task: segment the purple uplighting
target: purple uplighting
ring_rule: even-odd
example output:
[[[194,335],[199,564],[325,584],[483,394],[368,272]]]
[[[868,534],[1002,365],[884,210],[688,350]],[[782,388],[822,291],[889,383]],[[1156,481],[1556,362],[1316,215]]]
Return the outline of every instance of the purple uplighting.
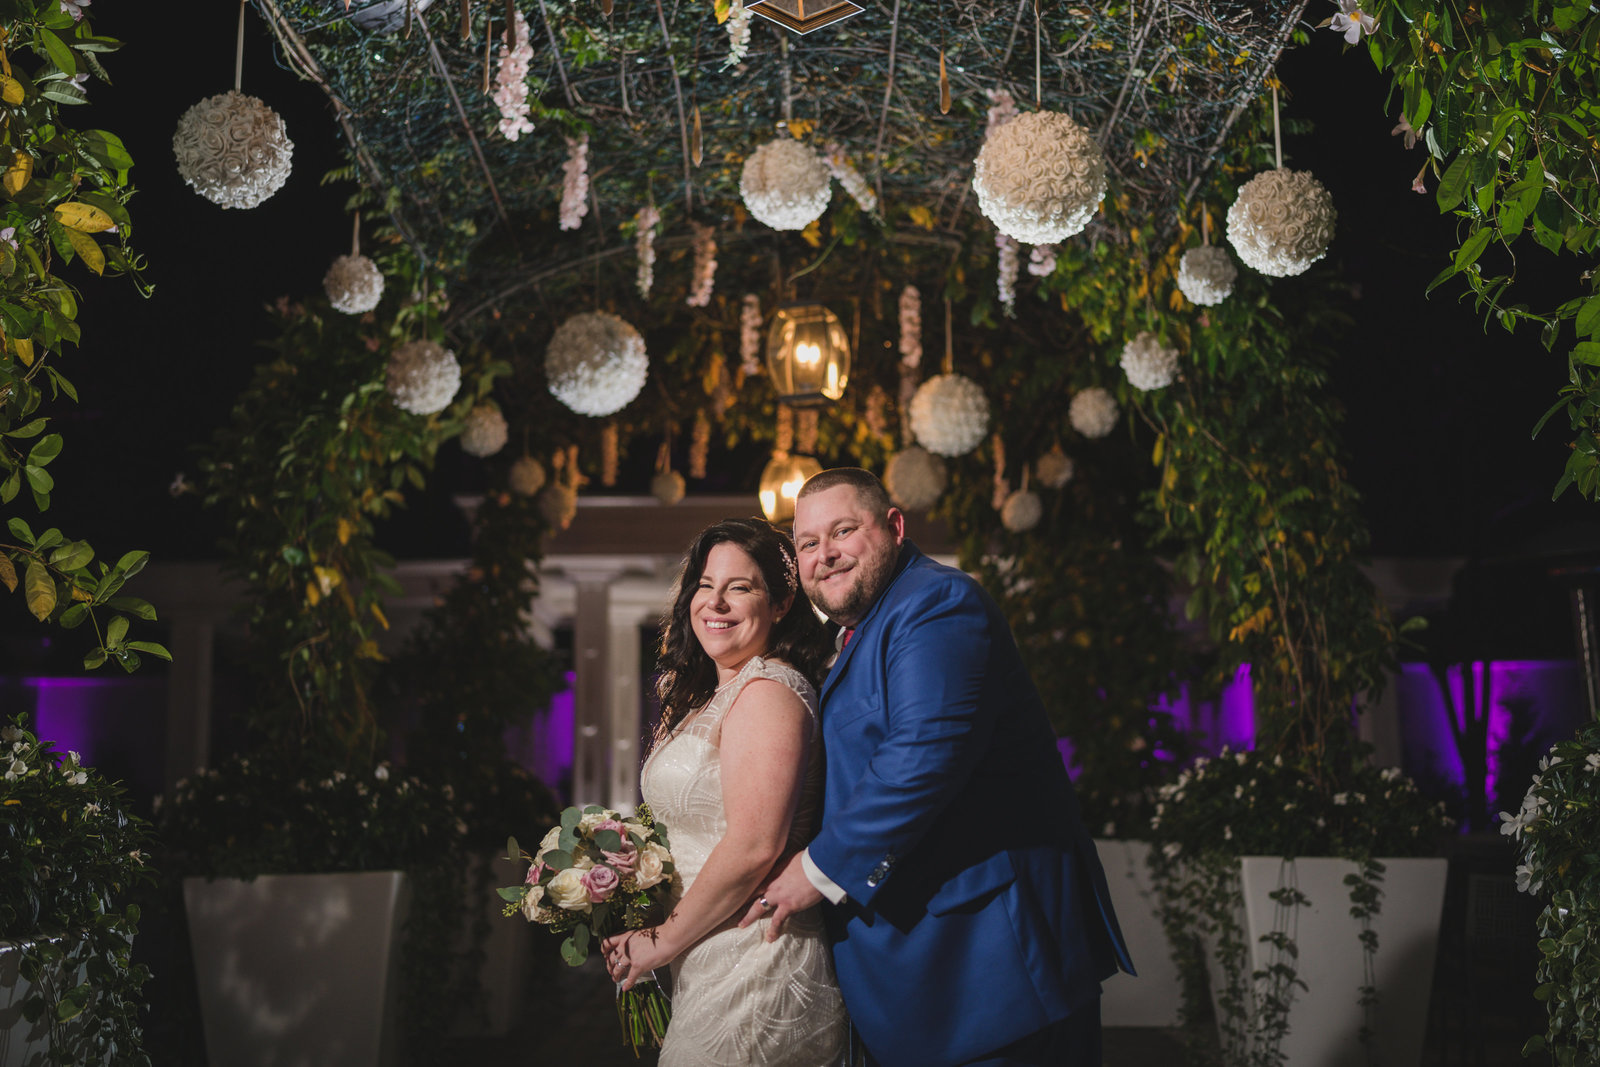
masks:
[[[511,757],[559,794],[565,796],[570,789],[575,747],[575,674],[568,671],[565,675],[565,689],[552,696],[548,708],[536,713],[527,724],[507,729],[504,742]]]

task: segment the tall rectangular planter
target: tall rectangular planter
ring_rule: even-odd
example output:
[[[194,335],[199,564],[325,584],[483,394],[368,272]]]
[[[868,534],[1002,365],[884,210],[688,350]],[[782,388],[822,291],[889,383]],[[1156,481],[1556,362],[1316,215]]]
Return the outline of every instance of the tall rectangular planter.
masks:
[[[525,1009],[528,1002],[534,933],[532,925],[519,919],[506,919],[503,913],[506,902],[494,891],[495,887],[515,885],[521,882],[527,872],[523,865],[497,855],[482,858],[468,877],[469,890],[476,889],[478,872],[484,865],[491,869],[487,892],[477,904],[489,922],[489,936],[483,947],[483,960],[478,972],[485,994],[486,1018],[460,1020],[453,1031],[460,1036],[505,1036],[515,1022],[518,1009]],[[470,945],[472,918],[469,914],[468,929],[463,931],[460,948],[465,949]]]
[[[1177,1027],[1182,987],[1168,940],[1158,917],[1158,900],[1147,865],[1151,847],[1147,842],[1100,839],[1094,841],[1105,873],[1113,905],[1138,977],[1118,973],[1104,983],[1101,1001],[1102,1025],[1110,1027]]]
[[[32,991],[32,984],[20,974],[20,965],[24,946],[18,943],[0,942],[0,1067],[30,1067],[47,1064],[50,1047],[50,1031],[46,1018],[29,1025],[23,1014],[24,1002]],[[84,972],[81,968],[70,984],[75,985],[83,980]]]
[[[1296,976],[1309,988],[1294,990],[1281,1052],[1292,1067],[1367,1067],[1369,1060],[1359,1036],[1368,1020],[1358,1001],[1364,980],[1364,952],[1358,939],[1362,924],[1350,915],[1349,887],[1343,881],[1361,869],[1352,861],[1330,858],[1243,857],[1240,862],[1244,931],[1253,970],[1270,965],[1274,949],[1261,941],[1279,922],[1279,906],[1269,895],[1284,886],[1294,885],[1311,903],[1286,910],[1287,931],[1297,945]],[[1374,980],[1379,999],[1371,1017],[1373,1049],[1385,1067],[1420,1067],[1448,865],[1446,859],[1380,859],[1385,868],[1379,914],[1370,923],[1378,938]],[[1211,967],[1214,991],[1220,974],[1213,960]]]
[[[409,883],[402,871],[263,876],[252,881],[185,879],[184,890],[209,1063],[231,1067],[384,1067],[398,1062],[399,1047],[395,1035],[400,933],[409,900]]]

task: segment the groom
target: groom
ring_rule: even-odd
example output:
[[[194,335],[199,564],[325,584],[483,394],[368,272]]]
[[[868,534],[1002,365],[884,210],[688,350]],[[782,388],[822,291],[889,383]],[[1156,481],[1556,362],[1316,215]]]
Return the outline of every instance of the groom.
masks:
[[[822,828],[809,847],[782,866],[742,922],[769,915],[771,939],[790,915],[826,900],[837,973],[851,1017],[873,1060],[884,1067],[992,1064],[1100,1065],[1099,982],[1120,968],[1132,972],[1092,841],[1085,830],[1044,711],[999,608],[971,577],[926,558],[904,535],[904,519],[874,475],[861,469],[839,467],[813,476],[798,493],[794,530],[800,579],[813,603],[841,626],[841,650],[821,691],[827,777]]]

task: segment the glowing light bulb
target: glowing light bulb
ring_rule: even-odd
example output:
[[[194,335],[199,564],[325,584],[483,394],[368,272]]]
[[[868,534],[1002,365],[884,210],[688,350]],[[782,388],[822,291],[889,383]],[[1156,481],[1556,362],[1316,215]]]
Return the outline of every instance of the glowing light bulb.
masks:
[[[820,362],[821,356],[821,348],[816,344],[802,343],[795,347],[795,358],[797,363],[807,366],[813,366]]]
[[[837,363],[830,361],[827,367],[827,384],[823,390],[824,394],[832,399],[838,399],[842,393],[839,387],[839,369]]]
[[[775,516],[777,503],[776,494],[770,490],[761,490],[758,495],[763,512],[770,519]]]
[[[799,491],[804,483],[805,478],[801,477],[782,483],[780,491],[783,498],[790,501],[795,500]]]

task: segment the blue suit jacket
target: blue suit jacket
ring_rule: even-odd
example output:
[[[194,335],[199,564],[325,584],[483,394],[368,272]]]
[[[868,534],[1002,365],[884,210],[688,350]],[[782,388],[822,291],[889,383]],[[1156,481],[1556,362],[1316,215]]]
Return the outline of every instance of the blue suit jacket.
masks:
[[[875,1058],[886,1067],[954,1064],[992,1051],[1068,1015],[1099,997],[1099,982],[1120,967],[1132,971],[1095,849],[1084,827],[1046,715],[999,607],[969,575],[934,562],[906,541],[891,584],[863,618],[824,682],[821,697],[827,775],[822,830],[808,848],[813,862],[848,893],[849,901],[827,910],[839,980],[853,1021]]]

